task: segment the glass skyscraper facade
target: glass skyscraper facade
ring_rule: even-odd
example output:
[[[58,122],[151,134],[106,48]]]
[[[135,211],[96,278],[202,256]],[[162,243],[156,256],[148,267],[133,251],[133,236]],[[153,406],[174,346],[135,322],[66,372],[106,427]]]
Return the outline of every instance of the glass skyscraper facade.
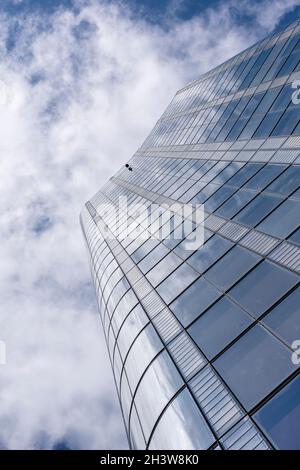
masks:
[[[98,299],[101,318],[130,446],[135,449],[300,449],[300,350],[300,276],[300,21],[269,37],[205,74],[178,92],[143,144],[129,162],[130,168],[123,167],[84,207],[81,214],[81,224],[88,248],[92,274]],[[191,215],[182,215],[181,208],[204,206],[204,220],[200,223],[204,240],[188,249],[189,238],[198,227]],[[149,236],[149,210],[158,230]],[[172,223],[164,222],[163,214],[168,211],[172,213]],[[179,228],[182,237],[170,236]]]

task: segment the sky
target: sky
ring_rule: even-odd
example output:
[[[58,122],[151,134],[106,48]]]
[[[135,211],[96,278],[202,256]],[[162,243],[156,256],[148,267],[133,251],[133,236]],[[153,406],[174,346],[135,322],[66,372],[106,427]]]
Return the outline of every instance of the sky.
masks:
[[[140,1],[128,0],[107,2],[102,0],[2,0],[0,8],[0,209],[0,295],[1,301],[0,340],[6,342],[7,358],[6,365],[0,365],[0,449],[99,449],[128,448],[90,277],[87,254],[78,220],[81,207],[122,164],[127,161],[141,144],[177,90],[188,82],[274,31],[299,18],[300,2],[292,0],[191,1],[167,0]]]

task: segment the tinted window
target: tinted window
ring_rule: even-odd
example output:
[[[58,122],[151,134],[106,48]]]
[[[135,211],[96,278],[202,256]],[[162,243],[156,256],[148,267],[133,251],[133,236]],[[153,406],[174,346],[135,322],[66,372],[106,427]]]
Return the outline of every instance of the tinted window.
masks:
[[[247,163],[242,169],[238,171],[238,173],[231,178],[228,182],[228,184],[236,186],[240,186],[250,179],[263,165],[261,164]]]
[[[256,196],[255,192],[242,189],[238,191],[228,200],[217,210],[217,214],[227,218],[231,218],[235,215],[244,207]]]
[[[199,275],[197,272],[185,263],[174,271],[170,276],[161,283],[157,289],[158,292],[166,303],[168,304],[196,279]]]
[[[150,443],[149,449],[153,450],[157,449],[174,450],[191,450],[196,449],[201,450],[208,449],[214,443],[215,439],[193,399],[188,391],[185,388],[171,403],[163,414],[155,430]]]
[[[189,329],[190,334],[203,352],[210,359],[218,353],[237,336],[254,321],[249,315],[242,310],[235,304],[225,297],[223,297],[196,321]]]
[[[300,226],[300,201],[294,200],[287,200],[282,204],[271,214],[258,226],[258,229],[268,234],[281,238],[285,238],[287,237]]]
[[[298,288],[294,291],[276,307],[261,321],[274,332],[290,345],[296,340],[300,339],[300,288]]]
[[[191,286],[177,299],[169,306],[184,327],[188,325],[216,300],[221,296],[220,292],[212,286],[204,278],[200,278]]]
[[[287,167],[285,167],[281,165],[276,165],[268,164],[268,165],[264,167],[254,176],[246,183],[244,187],[249,189],[258,190],[262,190],[281,173]]]
[[[223,378],[247,410],[251,409],[285,379],[289,375],[296,369],[291,360],[291,351],[263,328],[257,324],[219,358],[213,363]]]
[[[159,242],[160,241],[152,238],[151,238],[148,240],[139,248],[132,254],[132,257],[137,264],[144,256],[146,256],[153,248],[157,247],[156,246]]]
[[[253,227],[256,225],[274,209],[281,201],[279,198],[272,197],[262,193],[260,194],[241,211],[241,212],[234,218],[240,222]]]
[[[209,212],[213,212],[236,191],[236,188],[234,188],[227,186],[223,186],[211,197],[205,202],[205,209]]]
[[[175,366],[165,350],[151,363],[140,383],[136,393],[135,402],[138,413],[146,440],[148,440],[154,425],[165,407],[178,390],[183,384],[183,382]]]
[[[188,261],[199,273],[203,273],[215,262],[231,248],[233,244],[227,240],[217,235],[215,235],[210,239],[191,256]]]
[[[261,409],[254,415],[254,419],[264,431],[276,448],[284,450],[300,450],[300,442],[299,438],[300,432],[300,376],[298,376],[291,382],[286,387],[276,395]]]
[[[138,304],[127,317],[122,326],[119,333],[117,340],[121,355],[123,359],[124,359],[130,346],[141,329],[147,324],[149,320],[145,313],[140,304]]]
[[[300,245],[300,227],[289,239],[293,242]]]
[[[211,268],[206,272],[205,277],[219,288],[225,291],[229,288],[253,267],[262,259],[257,255],[246,249],[239,246],[236,246]]]
[[[168,248],[166,247],[162,244],[160,244],[153,250],[139,263],[139,267],[144,274],[148,271],[159,261],[169,252]]]
[[[144,371],[151,361],[163,347],[163,345],[152,325],[150,324],[140,333],[134,342],[127,356],[125,364],[127,374],[129,382],[132,391],[133,393]]]
[[[272,183],[267,189],[268,193],[270,191],[276,193],[286,196],[290,195],[294,191],[299,187],[300,183],[300,167],[295,166],[291,166]]]
[[[154,286],[156,286],[174,270],[178,266],[183,262],[178,256],[171,252],[164,258],[153,268],[147,273],[147,277]]]
[[[238,303],[254,316],[259,317],[295,285],[298,281],[298,277],[287,270],[267,261],[264,261],[252,271],[234,287],[229,293],[231,297],[235,299]]]

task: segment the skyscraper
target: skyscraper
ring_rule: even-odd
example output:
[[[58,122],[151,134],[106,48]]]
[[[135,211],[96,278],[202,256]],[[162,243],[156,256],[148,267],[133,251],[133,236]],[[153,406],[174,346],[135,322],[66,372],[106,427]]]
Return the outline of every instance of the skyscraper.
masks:
[[[81,224],[90,254],[91,269],[99,304],[101,318],[130,446],[136,449],[300,449],[300,443],[300,156],[300,21],[271,36],[203,75],[197,80],[178,91],[146,140],[129,162],[130,168],[124,166],[84,207],[81,214]],[[203,219],[196,220],[192,211],[204,208]]]

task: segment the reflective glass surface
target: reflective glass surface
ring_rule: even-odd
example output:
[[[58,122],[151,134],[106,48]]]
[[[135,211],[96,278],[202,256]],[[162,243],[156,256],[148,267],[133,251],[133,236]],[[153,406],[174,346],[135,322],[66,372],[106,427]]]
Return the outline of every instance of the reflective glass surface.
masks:
[[[262,399],[267,395],[297,368],[291,361],[291,351],[273,336],[260,326],[256,325],[218,359],[215,361],[214,365],[223,378],[247,410],[251,409]]]
[[[289,345],[300,339],[300,289],[299,287],[291,293],[264,318],[261,322],[265,325]]]
[[[143,429],[146,440],[148,440],[152,429],[159,416],[170,400],[184,383],[167,353],[164,350],[153,362],[147,370],[140,383],[135,398],[135,404],[141,420],[142,429]],[[152,400],[154,396],[156,400]]]
[[[228,289],[237,281],[260,261],[261,257],[239,246],[236,246],[211,268],[206,272],[205,277],[220,289],[225,291]]]
[[[193,324],[188,330],[194,340],[209,359],[213,358],[217,354],[228,344],[234,339],[254,321],[248,314],[227,298],[223,298],[215,304]]]
[[[298,376],[285,387],[277,394],[260,410],[254,415],[254,418],[257,423],[263,430],[277,449],[286,450],[299,450],[300,448],[299,440],[300,428],[300,376]]]
[[[299,92],[291,86],[300,71],[300,21],[277,32],[206,73],[178,91],[141,146],[125,165],[84,205],[79,219],[86,244],[105,337],[131,448],[244,449],[299,448],[297,386],[298,366],[300,262],[300,113]],[[204,210],[204,220],[191,215],[191,209]],[[192,246],[188,238],[191,232],[195,242]]]
[[[170,404],[160,419],[151,439],[149,449],[154,450],[162,448],[168,450],[203,450],[207,449],[214,443],[215,439],[191,395],[184,389]]]
[[[200,278],[173,302],[170,306],[171,309],[183,326],[187,326],[202,313],[216,300],[221,296],[221,292],[219,291],[203,278]]]
[[[243,279],[229,292],[230,296],[251,314],[256,317],[261,316],[265,312],[297,283],[299,278],[294,274],[267,261],[264,261],[252,271]]]

